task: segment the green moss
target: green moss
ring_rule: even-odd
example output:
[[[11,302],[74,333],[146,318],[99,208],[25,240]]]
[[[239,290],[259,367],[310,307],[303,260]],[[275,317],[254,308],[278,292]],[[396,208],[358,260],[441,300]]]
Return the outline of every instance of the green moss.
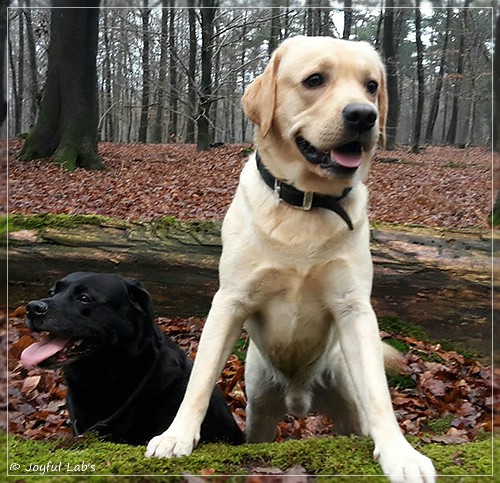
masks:
[[[145,446],[139,447],[102,442],[94,438],[85,438],[72,445],[64,447],[61,443],[45,441],[25,441],[9,436],[9,464],[16,463],[21,467],[16,473],[23,476],[23,481],[30,481],[28,469],[35,464],[43,465],[50,461],[57,465],[61,462],[61,469],[51,473],[64,476],[50,479],[58,482],[73,481],[79,475],[180,475],[184,473],[199,474],[207,470],[214,470],[216,474],[249,474],[254,467],[275,468],[284,471],[293,466],[301,466],[311,475],[381,475],[380,467],[372,460],[373,442],[367,437],[336,437],[290,441],[282,443],[244,445],[237,447],[220,444],[201,445],[190,457],[171,459],[148,459],[144,457]],[[423,444],[416,438],[411,438],[412,444],[433,460],[439,473],[446,475],[491,475],[492,467],[491,455],[492,449],[492,438],[462,445]],[[106,481],[106,476],[94,477],[91,481]],[[142,476],[140,481],[150,481],[146,476]],[[500,444],[500,436],[496,442]]]
[[[453,351],[458,353],[462,355],[466,358],[474,360],[478,359],[479,355],[476,351],[465,346],[459,342],[449,341],[440,341],[441,346],[443,350],[448,351]]]
[[[255,151],[255,147],[253,145],[249,147],[244,149],[241,151],[243,155],[243,156],[247,157],[251,155]]]
[[[54,162],[64,168],[70,171],[76,169],[77,165],[77,161],[79,154],[78,149],[74,146],[71,145],[67,146],[59,146],[54,155]]]
[[[395,316],[383,316],[378,319],[379,328],[387,332],[392,333],[398,334],[417,339],[423,341],[428,342],[429,338],[428,334],[420,327],[404,321]]]
[[[430,431],[434,432],[432,433],[442,434],[446,433],[451,427],[451,424],[454,418],[453,414],[448,414],[439,419],[431,420],[427,421],[427,425]]]
[[[438,353],[422,351],[414,349],[412,353],[418,356],[424,361],[429,362],[433,362],[441,364],[446,364],[446,362]]]
[[[439,474],[447,475],[473,475],[482,476],[491,475],[493,471],[492,450],[493,441],[490,439],[482,441],[459,445],[447,445],[431,444],[425,446],[425,453],[433,462]],[[495,462],[499,458],[498,449],[500,441],[500,437],[496,437],[494,444],[496,449]],[[470,478],[461,481],[479,481],[470,476]]]
[[[416,386],[416,382],[412,379],[410,375],[391,374],[387,374],[387,380],[390,387],[397,388],[401,390],[414,388]]]
[[[400,352],[405,353],[409,351],[410,347],[408,344],[398,339],[388,338],[387,338],[383,341],[387,344],[391,346]]]
[[[153,222],[159,229],[186,231],[193,233],[220,233],[220,223],[213,221],[190,221],[178,219],[172,216],[169,216]]]
[[[7,234],[9,230],[9,220],[8,216],[1,216],[0,219],[0,238],[4,240],[5,240]]]
[[[496,228],[500,226],[500,213],[493,213],[488,216],[487,220],[490,226]]]
[[[84,225],[102,225],[115,224],[120,223],[104,216],[96,215],[78,215],[56,214],[46,213],[44,214],[34,214],[30,215],[18,214],[14,214],[0,217],[0,233],[4,234],[8,231],[10,232],[22,230],[41,230],[47,228],[60,228],[69,229]]]
[[[240,361],[245,362],[246,358],[247,349],[248,349],[249,340],[250,339],[247,338],[243,339],[239,339],[235,345],[233,349],[232,353],[236,355]]]
[[[59,145],[53,156],[54,162],[63,168],[70,171],[80,168],[95,170],[102,170],[106,169],[99,156],[97,150],[97,146],[93,146],[88,143],[82,143],[73,141],[63,140]]]

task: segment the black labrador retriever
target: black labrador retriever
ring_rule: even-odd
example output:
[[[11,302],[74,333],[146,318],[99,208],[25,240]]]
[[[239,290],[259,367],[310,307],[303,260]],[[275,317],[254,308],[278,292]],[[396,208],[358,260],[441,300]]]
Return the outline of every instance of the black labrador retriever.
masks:
[[[46,299],[30,301],[27,305],[27,324],[33,331],[48,331],[47,337],[25,349],[21,356],[21,362],[28,367],[58,368],[62,366],[67,386],[67,405],[75,435],[94,430],[111,441],[133,444],[143,444],[169,427],[182,401],[193,364],[181,348],[161,331],[154,322],[153,307],[149,294],[139,281],[129,280],[117,275],[77,272],[57,281]],[[217,387],[212,394],[209,408],[201,429],[201,440],[206,442],[221,441],[236,444],[244,443],[244,437],[225,402],[222,392]]]

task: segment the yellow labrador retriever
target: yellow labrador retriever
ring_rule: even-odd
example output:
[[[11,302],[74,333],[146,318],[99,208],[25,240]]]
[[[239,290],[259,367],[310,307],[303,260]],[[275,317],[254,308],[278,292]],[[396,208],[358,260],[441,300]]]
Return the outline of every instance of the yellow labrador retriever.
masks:
[[[275,435],[276,425],[287,411],[301,416],[311,410],[318,410],[333,419],[337,432],[370,434],[375,443],[374,455],[391,481],[432,482],[436,475],[431,461],[411,447],[402,434],[393,413],[384,371],[384,350],[379,335],[376,317],[370,303],[372,272],[367,211],[367,189],[363,183],[383,129],[387,106],[384,68],[376,52],[366,43],[345,41],[324,37],[295,37],[287,40],[276,50],[263,74],[250,84],[242,99],[246,115],[258,126],[255,143],[258,151],[244,166],[236,194],[225,218],[222,230],[223,251],[220,263],[220,288],[216,294],[202,335],[195,364],[183,402],[169,430],[149,441],[146,455],[161,457],[189,455],[199,440],[200,428],[213,388],[244,323],[251,340],[246,361],[247,417],[247,438],[249,442],[271,441]]]

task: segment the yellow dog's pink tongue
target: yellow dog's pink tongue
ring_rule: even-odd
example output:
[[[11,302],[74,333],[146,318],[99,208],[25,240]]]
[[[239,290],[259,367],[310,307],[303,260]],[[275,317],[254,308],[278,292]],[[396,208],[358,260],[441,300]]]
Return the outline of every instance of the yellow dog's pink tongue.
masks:
[[[330,153],[330,157],[339,165],[347,168],[355,168],[359,167],[362,161],[362,152],[344,152],[336,150],[332,150]]]
[[[33,344],[26,348],[22,353],[20,359],[21,363],[26,367],[32,367],[52,356],[63,349],[69,340],[68,338],[49,336],[41,341]]]

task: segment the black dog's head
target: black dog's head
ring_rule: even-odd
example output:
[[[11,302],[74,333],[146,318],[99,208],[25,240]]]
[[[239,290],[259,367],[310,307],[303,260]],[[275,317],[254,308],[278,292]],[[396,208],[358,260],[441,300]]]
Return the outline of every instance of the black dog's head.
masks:
[[[48,298],[30,301],[26,307],[26,315],[28,326],[36,332],[48,331],[48,336],[27,348],[21,355],[21,361],[24,365],[51,368],[63,366],[101,350],[106,350],[122,343],[128,347],[136,347],[145,330],[152,330],[154,314],[150,296],[139,281],[129,280],[115,274],[101,274],[86,272],[75,272],[56,282],[50,291]]]

